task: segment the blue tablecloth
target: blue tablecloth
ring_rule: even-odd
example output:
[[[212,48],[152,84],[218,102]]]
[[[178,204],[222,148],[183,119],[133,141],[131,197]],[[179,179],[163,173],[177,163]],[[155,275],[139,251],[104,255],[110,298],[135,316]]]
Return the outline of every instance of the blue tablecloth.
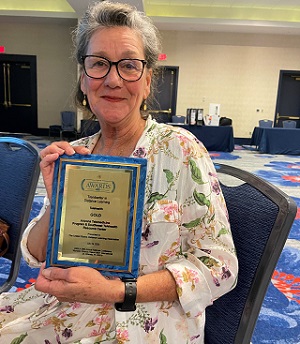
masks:
[[[177,124],[193,133],[205,146],[208,151],[217,151],[232,152],[234,149],[234,143],[233,130],[232,126],[205,126],[187,125]],[[100,129],[98,122],[94,122],[89,120],[81,120],[81,136],[86,136],[91,135],[96,132]],[[169,123],[172,125],[176,126],[176,123]]]
[[[234,143],[233,130],[232,126],[199,126],[185,125],[181,125],[181,127],[185,128],[194,134],[205,146],[208,151],[217,151],[232,152],[234,149]]]
[[[300,154],[300,129],[294,128],[283,128],[279,127],[271,128],[267,128],[255,127],[253,133],[252,132],[251,145],[257,146],[258,151],[265,153],[273,154],[298,155]]]

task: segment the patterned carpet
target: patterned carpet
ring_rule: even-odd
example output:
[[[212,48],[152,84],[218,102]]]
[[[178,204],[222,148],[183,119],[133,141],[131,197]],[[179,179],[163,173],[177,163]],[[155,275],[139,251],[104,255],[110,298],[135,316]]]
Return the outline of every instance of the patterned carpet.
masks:
[[[300,197],[300,156],[289,156],[260,154],[255,151],[244,148],[240,146],[235,146],[235,150],[231,153],[215,152],[210,153],[213,161],[230,165],[250,171],[276,185],[289,195],[296,201],[298,208],[297,216],[292,227],[291,231],[278,263],[264,301],[252,339],[253,344],[300,344]],[[21,269],[17,282],[11,291],[19,290],[25,288],[33,282],[38,272],[36,269],[31,269],[22,261]],[[31,213],[31,218],[37,215],[43,203],[43,197],[45,190],[41,183],[39,183]],[[0,281],[7,273],[7,263],[0,259]],[[44,141],[35,140],[34,142],[41,148],[44,146]]]

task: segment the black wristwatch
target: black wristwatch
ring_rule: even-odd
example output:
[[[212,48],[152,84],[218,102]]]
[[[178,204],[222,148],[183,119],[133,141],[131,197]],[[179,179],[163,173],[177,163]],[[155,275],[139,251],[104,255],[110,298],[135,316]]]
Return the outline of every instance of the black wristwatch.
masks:
[[[125,295],[124,302],[122,303],[116,303],[115,305],[115,309],[119,311],[125,311],[123,312],[130,311],[135,311],[136,309],[135,300],[136,302],[137,288],[137,284],[136,286],[137,279],[131,278],[126,278],[122,279],[125,285]]]

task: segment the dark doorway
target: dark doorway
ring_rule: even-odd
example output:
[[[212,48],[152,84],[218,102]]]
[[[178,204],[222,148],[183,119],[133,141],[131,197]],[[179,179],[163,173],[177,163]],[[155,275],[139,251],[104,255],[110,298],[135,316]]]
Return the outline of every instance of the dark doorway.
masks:
[[[0,132],[28,133],[35,134],[37,130],[37,91],[36,68],[36,56],[26,55],[18,55],[2,54],[0,57]]]
[[[276,109],[274,121],[275,125],[273,126],[282,127],[282,122],[285,120],[292,120],[296,121],[298,129],[300,126],[300,71],[290,71],[280,70]]]
[[[148,105],[150,114],[159,122],[171,122],[172,116],[177,114],[176,113],[177,95],[178,81],[179,67],[175,66],[161,66],[159,70],[157,88],[154,94],[155,98],[153,102]]]

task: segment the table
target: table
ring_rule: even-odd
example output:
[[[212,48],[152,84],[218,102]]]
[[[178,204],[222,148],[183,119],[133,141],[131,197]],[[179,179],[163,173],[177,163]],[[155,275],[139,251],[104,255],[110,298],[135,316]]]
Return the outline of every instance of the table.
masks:
[[[251,145],[257,146],[258,151],[271,154],[298,155],[300,154],[300,129],[294,128],[280,128],[282,127],[267,128],[255,127],[253,133],[252,132]]]
[[[179,126],[188,130],[196,136],[204,145],[208,151],[216,151],[231,152],[234,150],[234,146],[233,127],[231,126],[207,126],[185,125],[181,125]],[[172,125],[176,125],[176,123],[172,123]]]
[[[181,123],[167,123],[175,126],[179,126],[188,130],[194,134],[205,146],[208,151],[217,151],[232,152],[234,149],[234,143],[233,130],[232,126],[204,126],[188,125],[184,125]],[[100,129],[98,122],[94,122],[89,120],[81,120],[81,131],[83,136],[91,135],[96,132]],[[92,123],[92,126],[89,125]]]

